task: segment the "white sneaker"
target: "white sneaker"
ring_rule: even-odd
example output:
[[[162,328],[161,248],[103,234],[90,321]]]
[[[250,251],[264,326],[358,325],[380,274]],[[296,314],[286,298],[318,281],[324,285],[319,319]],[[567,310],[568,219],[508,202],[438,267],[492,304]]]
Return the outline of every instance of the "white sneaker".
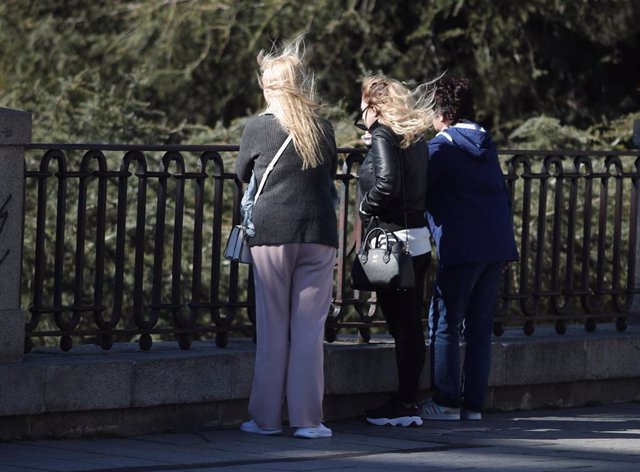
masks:
[[[475,411],[462,408],[460,414],[460,419],[465,420],[478,421],[482,419],[482,415],[480,411]]]
[[[294,434],[294,438],[304,438],[308,439],[323,438],[328,438],[332,437],[332,430],[321,423],[318,427],[305,427],[297,428]]]
[[[431,399],[426,400],[426,401],[419,403],[420,411],[420,415],[423,420],[434,420],[455,421],[460,420],[461,416],[460,412],[460,408],[455,408],[443,406],[436,403]]]
[[[282,435],[282,429],[264,429],[257,425],[257,424],[253,419],[248,421],[241,424],[240,429],[245,432],[262,435]]]

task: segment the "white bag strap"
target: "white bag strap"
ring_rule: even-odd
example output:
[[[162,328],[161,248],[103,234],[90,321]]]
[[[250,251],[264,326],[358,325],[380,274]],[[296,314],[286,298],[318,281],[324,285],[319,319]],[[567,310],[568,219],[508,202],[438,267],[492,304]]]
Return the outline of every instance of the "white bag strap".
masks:
[[[292,138],[290,134],[281,146],[276,154],[268,166],[261,180],[258,188],[254,198],[254,206],[257,201],[259,196],[261,193],[268,175],[270,174],[278,160],[281,156],[287,146],[291,142]]]

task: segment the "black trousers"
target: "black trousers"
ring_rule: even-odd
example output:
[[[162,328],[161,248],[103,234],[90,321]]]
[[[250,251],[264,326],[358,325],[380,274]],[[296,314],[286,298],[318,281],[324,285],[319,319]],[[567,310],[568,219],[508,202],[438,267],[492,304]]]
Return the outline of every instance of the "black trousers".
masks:
[[[412,257],[415,274],[415,289],[383,292],[377,292],[377,302],[381,309],[387,324],[389,332],[395,341],[395,349],[398,374],[398,391],[395,396],[395,400],[408,403],[416,403],[420,378],[425,361],[426,353],[425,335],[422,323],[424,311],[424,290],[426,275],[431,259],[431,253]]]

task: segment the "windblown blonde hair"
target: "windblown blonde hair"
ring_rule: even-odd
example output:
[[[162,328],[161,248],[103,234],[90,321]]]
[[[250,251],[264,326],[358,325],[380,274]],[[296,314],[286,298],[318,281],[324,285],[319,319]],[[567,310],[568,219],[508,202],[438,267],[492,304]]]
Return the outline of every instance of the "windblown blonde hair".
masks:
[[[269,105],[269,111],[273,113],[286,132],[291,135],[294,147],[303,160],[302,169],[317,167],[322,161],[321,144],[326,135],[318,120],[317,110],[321,107],[316,97],[314,76],[306,68],[303,62],[305,53],[303,36],[299,36],[291,42],[278,49],[273,49],[269,52],[261,51],[256,58],[260,68],[260,85],[268,99]]]
[[[389,126],[394,132],[402,137],[401,147],[405,148],[419,140],[432,125],[433,120],[436,115],[434,109],[434,88],[430,82],[417,86],[413,91],[399,82],[381,75],[374,75],[364,79],[362,87],[362,98],[366,103],[377,111],[379,115],[378,121],[382,124]]]

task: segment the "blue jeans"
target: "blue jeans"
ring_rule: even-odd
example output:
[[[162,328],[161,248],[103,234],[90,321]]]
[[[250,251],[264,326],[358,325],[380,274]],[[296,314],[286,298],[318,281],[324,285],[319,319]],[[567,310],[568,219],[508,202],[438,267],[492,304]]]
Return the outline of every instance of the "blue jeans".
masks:
[[[495,311],[495,304],[500,276],[504,263],[471,263],[439,268],[436,276],[434,292],[429,311],[429,331],[432,385],[435,389],[434,402],[449,407],[464,407],[471,410],[480,411],[484,403],[487,388],[491,359],[491,341]],[[462,376],[460,370],[460,350],[459,341],[461,325],[466,345]]]

